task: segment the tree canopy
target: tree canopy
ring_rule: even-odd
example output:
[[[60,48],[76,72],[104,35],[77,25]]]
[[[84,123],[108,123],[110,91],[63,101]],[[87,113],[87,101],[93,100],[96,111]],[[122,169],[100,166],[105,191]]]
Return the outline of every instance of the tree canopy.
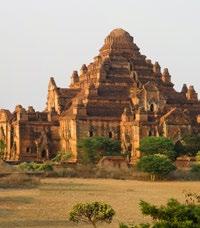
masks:
[[[87,164],[92,163],[96,163],[104,156],[116,156],[121,154],[121,150],[120,143],[119,141],[104,137],[91,137],[83,139],[78,143],[79,152],[78,150],[79,157],[78,158],[80,162]]]
[[[169,199],[166,205],[157,206],[149,203],[142,200],[140,202],[140,208],[143,215],[151,217],[153,221],[152,224],[146,223],[148,224],[143,224],[137,225],[131,224],[133,225],[120,224],[120,228],[199,228],[200,220],[200,195],[197,193],[186,192],[185,195],[185,203],[182,203],[175,199]]]
[[[155,228],[160,228],[158,227],[168,228],[199,228],[200,220],[200,205],[191,204],[187,204],[181,203],[175,199],[170,199],[167,204],[168,205],[158,207],[154,205],[152,205],[144,201],[141,201],[140,204],[143,215],[151,216],[155,222],[153,226],[150,227]]]
[[[185,136],[179,141],[178,142],[175,146],[175,148],[178,154],[180,155],[185,154],[187,155],[194,156],[196,155],[199,150],[200,152],[200,135],[188,135],[186,136]]]
[[[170,158],[171,159],[175,159],[176,155],[176,153],[174,149],[174,145],[171,139],[169,139],[164,137],[148,136],[150,137],[146,137],[141,140],[139,150],[143,153],[141,154],[148,155],[159,154],[163,154]]]
[[[109,205],[105,203],[101,202],[93,202],[89,203],[79,203],[75,205],[69,215],[69,220],[78,223],[83,222],[91,224],[94,228],[96,228],[98,223],[103,223],[103,222],[107,223],[111,223],[114,215],[115,215],[115,212],[113,208]]]
[[[167,157],[163,155],[156,154],[154,155],[150,155],[142,157],[138,162],[137,165],[138,170],[152,174],[151,175],[151,179],[154,180],[155,180],[156,177],[163,177],[165,176],[172,171],[176,169],[174,165],[172,163]]]

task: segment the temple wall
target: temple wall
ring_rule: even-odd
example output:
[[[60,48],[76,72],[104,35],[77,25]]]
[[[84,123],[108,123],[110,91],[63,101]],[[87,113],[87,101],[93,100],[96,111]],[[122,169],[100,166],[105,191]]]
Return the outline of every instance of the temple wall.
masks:
[[[65,119],[60,121],[60,128],[59,132],[60,136],[60,150],[72,153],[73,158],[76,158],[77,156],[77,123],[75,119]]]
[[[163,128],[164,136],[171,139],[175,142],[181,139],[183,136],[192,134],[192,129],[190,125],[182,125],[166,124],[166,122],[163,126]]]
[[[87,137],[100,136],[109,137],[118,140],[120,139],[120,130],[119,121],[110,121],[92,120],[84,119],[86,120],[70,119],[66,119],[61,121],[60,126],[60,132],[61,138],[60,145],[62,149],[62,150],[71,152],[73,156],[73,158],[77,159],[78,145],[78,141],[82,139]]]

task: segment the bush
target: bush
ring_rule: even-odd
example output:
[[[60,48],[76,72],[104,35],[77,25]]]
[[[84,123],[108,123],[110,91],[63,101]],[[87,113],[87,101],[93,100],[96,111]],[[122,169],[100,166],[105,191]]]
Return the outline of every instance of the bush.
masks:
[[[169,139],[164,137],[158,137],[153,136],[149,137],[146,137],[141,140],[139,150],[143,153],[141,154],[148,155],[161,154],[165,155],[169,158],[174,160],[175,159],[177,155],[174,149],[174,145],[172,141],[172,140]]]
[[[121,155],[121,151],[120,142],[109,138],[103,137],[89,137],[91,138],[86,138],[81,140],[78,144],[79,151],[78,152],[79,156],[78,158],[81,163],[86,164],[95,164],[104,156],[116,156]]]
[[[52,171],[53,169],[52,164],[48,163],[43,163],[41,164],[33,162],[29,163],[26,162],[22,163],[19,165],[18,164],[19,169],[20,169],[26,172],[45,172]]]
[[[105,203],[99,202],[92,202],[90,203],[80,203],[74,206],[72,210],[69,215],[69,220],[77,223],[84,222],[85,222],[92,225],[95,228],[96,228],[97,223],[103,223],[103,222],[107,223],[111,223],[114,215],[115,215],[115,212],[111,206]]]
[[[164,177],[172,171],[176,169],[175,167],[169,159],[165,156],[156,154],[157,155],[151,155],[142,157],[137,164],[137,168],[141,171],[146,172],[151,174],[151,180],[155,180],[156,176],[157,177],[163,178]]]
[[[173,171],[167,175],[167,179],[169,180],[184,181],[199,181],[200,179],[200,173],[195,172],[191,172],[191,170],[187,170],[175,169],[177,170]]]
[[[195,173],[199,173],[200,175],[200,164],[194,164],[191,169],[191,172]]]
[[[180,147],[182,147],[181,151],[183,152],[179,151],[180,155],[182,154],[182,155],[186,154],[190,156],[196,156],[197,152],[200,151],[200,135],[188,135],[184,137],[183,138],[180,142],[179,148]]]
[[[59,151],[56,156],[52,159],[52,162],[64,162],[69,160],[72,156],[73,155],[69,152],[61,151]]]
[[[23,174],[20,174],[14,173],[7,176],[0,178],[0,188],[32,188],[38,186],[40,183],[40,179],[35,177],[31,177],[27,175]]]
[[[196,160],[199,164],[200,162],[200,151],[198,151],[196,155]]]

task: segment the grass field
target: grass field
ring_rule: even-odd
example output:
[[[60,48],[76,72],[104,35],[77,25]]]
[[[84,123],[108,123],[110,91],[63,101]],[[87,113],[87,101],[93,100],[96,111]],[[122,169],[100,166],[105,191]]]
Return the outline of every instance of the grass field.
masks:
[[[48,179],[42,179],[40,187],[33,189],[0,189],[0,227],[6,228],[15,227],[52,227],[50,228],[63,227],[81,227],[86,228],[91,226],[81,224],[79,225],[75,225],[67,221],[68,213],[74,204],[81,202],[98,200],[111,204],[117,213],[113,222],[110,226],[102,225],[98,227],[108,227],[113,228],[118,227],[119,221],[134,222],[138,223],[148,221],[148,219],[142,216],[139,210],[138,204],[140,199],[157,204],[164,204],[168,198],[174,197],[180,200],[184,200],[183,192],[184,190],[196,192],[200,192],[200,182],[148,182],[125,180],[84,179],[70,179],[64,178],[60,179],[50,178]]]

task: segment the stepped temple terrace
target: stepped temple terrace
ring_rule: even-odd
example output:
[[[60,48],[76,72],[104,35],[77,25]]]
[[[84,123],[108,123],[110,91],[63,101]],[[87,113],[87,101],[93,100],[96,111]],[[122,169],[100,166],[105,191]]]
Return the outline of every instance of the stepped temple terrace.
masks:
[[[65,151],[73,153],[72,154],[75,161],[79,152],[77,147],[79,140],[85,137],[102,136],[120,140],[122,151],[131,153],[132,159],[137,159],[140,155],[138,149],[140,141],[143,137],[150,136],[163,136],[171,138],[174,142],[178,142],[185,134],[200,133],[200,102],[193,86],[184,84],[180,92],[176,91],[172,82],[170,73],[166,67],[162,71],[158,62],[153,63],[144,55],[140,53],[139,47],[135,44],[134,39],[130,34],[122,29],[115,29],[106,37],[103,45],[91,64],[83,64],[80,71],[74,71],[71,76],[71,83],[68,88],[64,88],[58,87],[54,78],[50,78],[48,89],[48,93],[46,106],[43,112],[38,112],[31,106],[26,109],[20,105],[17,105],[14,112],[3,109],[0,110],[0,138],[6,142],[6,150],[5,159],[9,161],[37,161],[49,159],[55,156],[58,151]]]

